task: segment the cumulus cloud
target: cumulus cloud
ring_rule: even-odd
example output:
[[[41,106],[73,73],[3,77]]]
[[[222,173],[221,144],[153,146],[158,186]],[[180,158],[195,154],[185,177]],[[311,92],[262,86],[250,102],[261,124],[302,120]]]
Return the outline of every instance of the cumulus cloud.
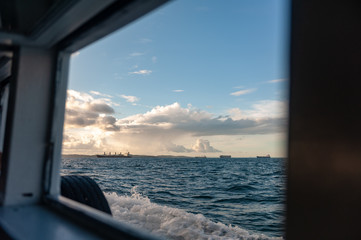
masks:
[[[184,92],[184,90],[179,89],[177,90],[171,90],[174,92]]]
[[[185,147],[181,145],[177,145],[171,142],[165,142],[164,145],[166,151],[178,153],[186,153],[193,152],[193,150],[192,149],[188,149]]]
[[[148,75],[152,73],[152,71],[150,70],[138,70],[140,71],[129,72],[129,74],[146,75]]]
[[[102,145],[100,141],[99,143],[97,137],[89,135],[85,138],[80,138],[77,136],[65,134],[63,140],[63,148],[72,149],[91,149],[98,148]]]
[[[245,89],[243,90],[242,90],[230,93],[230,95],[234,96],[238,96],[250,93],[255,91],[257,89]]]
[[[244,117],[237,119],[233,119],[229,116],[224,117],[214,116],[208,112],[195,109],[191,107],[186,108],[182,108],[178,102],[167,106],[158,106],[143,114],[139,114],[118,120],[117,122],[120,126],[128,131],[141,132],[147,134],[157,134],[166,132],[174,135],[179,134],[177,135],[206,136],[227,135],[250,134],[261,134],[270,133],[276,131],[278,125],[278,120],[269,117],[256,119],[245,115]]]
[[[210,142],[208,140],[198,139],[197,138],[196,144],[191,148],[196,152],[206,153],[213,152],[220,152],[220,151],[211,146],[210,147]]]
[[[131,151],[145,152],[148,148],[157,151],[181,153],[201,152],[206,153],[219,152],[217,146],[213,147],[205,138],[217,136],[227,136],[281,133],[285,131],[287,106],[286,102],[274,101],[261,101],[255,104],[249,109],[234,108],[229,110],[228,116],[216,116],[206,111],[200,110],[190,105],[183,107],[178,103],[162,106],[157,106],[146,112],[122,118],[115,118],[112,103],[109,99],[96,98],[90,94],[69,90],[66,112],[65,131],[67,138],[63,138],[65,145],[69,148],[83,147],[93,145],[95,150],[109,145],[120,146]],[[198,139],[193,146],[174,144],[181,139]],[[127,96],[122,96],[130,101],[135,101],[134,96]]]
[[[197,139],[195,144],[191,147],[193,148],[187,148],[182,145],[178,145],[171,142],[168,142],[164,143],[164,146],[167,151],[179,153],[189,153],[193,152],[204,153],[208,153],[221,152],[210,145],[210,143],[208,140],[198,139]]]
[[[250,109],[242,110],[238,108],[234,108],[229,110],[228,111],[232,119],[236,120],[240,119],[249,118],[257,120],[268,119],[285,119],[287,116],[288,108],[288,104],[286,101],[270,100],[262,100],[252,105]]]
[[[268,83],[277,83],[286,81],[288,79],[276,79],[272,80],[266,82]]]
[[[74,153],[74,149],[79,153],[83,153],[94,154],[94,151],[98,152],[102,152],[103,150],[108,148],[111,144],[107,143],[108,137],[113,133],[100,130],[96,131],[91,131],[87,128],[74,128],[72,129],[65,129],[63,137],[63,153]]]
[[[125,99],[127,102],[134,103],[138,101],[140,101],[138,100],[140,99],[135,96],[120,95],[120,97]]]
[[[91,112],[102,113],[109,114],[114,113],[114,109],[107,104],[105,103],[88,103],[87,106],[88,104],[87,110]]]
[[[97,119],[97,123],[100,128],[107,131],[119,131],[120,129],[120,127],[114,123],[116,123],[116,118],[115,118],[112,116],[102,116]]]
[[[119,120],[119,124],[126,124],[130,126],[152,126],[150,125],[158,126],[176,127],[183,123],[196,122],[200,122],[207,119],[211,118],[211,114],[204,111],[199,110],[190,108],[190,107],[186,108],[182,108],[180,104],[176,102],[170,105],[162,106],[156,106],[151,110],[143,114],[139,114],[135,115]]]
[[[68,90],[67,94],[68,92],[66,107],[65,128],[83,127],[92,126],[107,130],[113,129],[113,131],[119,129],[119,127],[115,125],[116,119],[112,122],[106,121],[109,116],[105,116],[114,113],[114,109],[110,105],[110,100],[101,98],[102,99],[96,99],[89,94],[76,91],[72,90]]]

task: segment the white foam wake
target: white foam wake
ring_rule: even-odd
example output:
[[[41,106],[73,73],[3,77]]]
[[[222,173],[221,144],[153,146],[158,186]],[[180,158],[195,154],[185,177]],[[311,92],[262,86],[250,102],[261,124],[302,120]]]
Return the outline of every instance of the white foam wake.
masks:
[[[115,219],[135,225],[137,227],[145,229],[157,235],[170,239],[182,240],[209,239],[223,239],[221,240],[230,239],[258,240],[263,239],[283,239],[281,238],[271,238],[261,234],[252,234],[247,231],[236,226],[227,226],[221,223],[215,223],[200,214],[192,214],[180,209],[165,206],[153,203],[146,197],[136,192],[136,188],[132,188],[131,196],[120,196],[115,193],[105,193]]]

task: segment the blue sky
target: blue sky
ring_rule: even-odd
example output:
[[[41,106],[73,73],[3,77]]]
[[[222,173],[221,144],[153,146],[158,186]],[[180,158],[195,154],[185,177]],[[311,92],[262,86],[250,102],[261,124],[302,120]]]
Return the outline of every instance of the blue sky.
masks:
[[[103,39],[73,54],[71,61],[69,84],[68,112],[64,137],[64,153],[93,153],[105,151],[130,151],[136,154],[165,154],[198,156],[199,155],[216,156],[223,154],[244,157],[270,153],[274,156],[285,156],[285,121],[287,106],[287,97],[288,11],[288,0],[241,0],[224,2],[219,0],[179,0],[170,3]],[[146,142],[151,139],[152,145]]]

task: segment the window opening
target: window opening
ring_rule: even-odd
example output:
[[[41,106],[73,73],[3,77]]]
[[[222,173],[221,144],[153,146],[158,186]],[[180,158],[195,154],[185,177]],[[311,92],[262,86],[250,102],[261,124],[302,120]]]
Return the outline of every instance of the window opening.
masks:
[[[63,142],[63,175],[86,175],[99,183],[108,200],[115,219],[129,223],[167,238],[201,239],[204,234],[211,238],[283,237],[285,209],[285,172],[287,128],[287,46],[287,15],[288,1],[273,0],[269,1],[234,1],[224,5],[219,1],[200,2],[192,1],[177,1],[157,10],[134,23],[78,52],[72,53]]]

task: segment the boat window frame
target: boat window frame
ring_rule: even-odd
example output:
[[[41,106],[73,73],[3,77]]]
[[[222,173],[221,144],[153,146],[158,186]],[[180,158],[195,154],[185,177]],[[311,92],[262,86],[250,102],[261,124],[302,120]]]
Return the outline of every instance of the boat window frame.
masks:
[[[50,116],[51,126],[49,134],[47,159],[44,165],[44,189],[43,202],[55,211],[64,214],[72,219],[103,236],[105,236],[109,239],[118,239],[121,235],[125,238],[140,239],[159,239],[140,229],[136,229],[133,227],[115,220],[109,215],[87,206],[64,197],[60,196],[60,178],[61,156],[63,137],[63,129],[65,114],[65,105],[66,103],[69,65],[71,54],[83,48],[121,28],[169,1],[167,0],[155,0],[145,3],[139,0],[127,1],[117,1],[109,6],[99,14],[91,19],[85,24],[55,45],[57,66],[54,74],[53,99],[51,108],[53,110]]]
[[[0,179],[0,215],[8,211],[12,212],[13,206],[24,206],[32,209],[40,207],[45,209],[45,215],[59,215],[97,235],[109,239],[118,239],[122,237],[126,239],[158,239],[150,234],[126,224],[117,221],[107,214],[64,197],[60,196],[60,183],[61,153],[67,84],[68,80],[69,62],[71,54],[137,19],[167,2],[167,0],[153,0],[145,2],[140,0],[129,0],[125,1],[107,1],[108,6],[96,13],[76,30],[54,43],[54,38],[50,38],[44,32],[45,38],[39,39],[4,33],[1,37],[8,37],[16,39],[8,45],[0,43],[0,50],[11,48],[14,52],[12,68],[12,77],[15,81],[10,81],[10,93],[5,132],[3,169]],[[49,87],[43,97],[48,94],[48,101],[43,105],[47,108],[41,110],[42,114],[41,119],[46,122],[40,131],[45,131],[45,139],[39,140],[39,135],[36,143],[44,157],[35,159],[37,171],[44,174],[29,173],[22,176],[22,172],[27,171],[20,166],[25,162],[27,158],[19,159],[20,155],[15,158],[9,155],[8,151],[14,155],[14,148],[19,142],[20,137],[19,132],[14,137],[13,121],[17,121],[17,127],[22,119],[19,115],[19,108],[17,114],[11,111],[22,102],[17,98],[26,87],[26,81],[33,81],[23,74],[29,71],[42,78],[42,82],[47,82],[45,88]],[[16,177],[26,178],[30,176],[31,186],[38,188],[33,192],[28,192],[18,195],[16,186],[20,186],[16,181]],[[2,222],[10,220],[11,218],[0,218],[0,236],[8,238],[14,237],[12,230],[7,231],[1,227]],[[93,1],[93,5],[104,7],[103,3]],[[21,82],[21,92],[17,87],[19,77]],[[48,29],[50,33],[57,34],[56,29]],[[36,122],[41,117],[32,117],[31,121]],[[41,62],[36,62],[37,58],[32,62],[33,57],[40,57]],[[16,190],[9,194],[5,188]],[[94,6],[91,6],[90,14],[94,14]],[[41,73],[37,75],[36,69],[43,69]],[[9,150],[13,141],[17,143],[12,145],[12,150]],[[47,117],[43,117],[44,113],[48,113]],[[78,4],[83,7],[84,2]],[[11,168],[10,174],[6,171]],[[32,82],[30,87],[35,87]],[[33,70],[30,66],[36,66]]]

